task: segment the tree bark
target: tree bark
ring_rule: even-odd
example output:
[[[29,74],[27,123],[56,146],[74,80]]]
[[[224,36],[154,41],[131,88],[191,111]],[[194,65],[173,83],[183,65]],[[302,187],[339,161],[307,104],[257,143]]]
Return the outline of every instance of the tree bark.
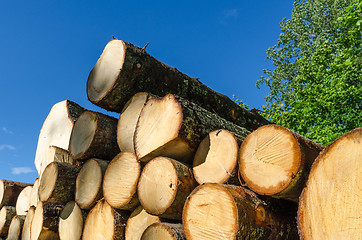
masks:
[[[186,237],[183,228],[182,224],[178,224],[168,223],[163,222],[161,223],[155,223],[151,225],[146,229],[141,238],[141,240],[186,240]]]
[[[162,217],[171,219],[180,220],[182,219],[181,215],[183,207],[187,197],[196,186],[196,182],[193,177],[191,169],[185,165],[172,159],[164,157],[157,157],[149,162],[144,168],[141,174],[138,185],[138,197],[141,204],[148,213]]]
[[[25,217],[24,215],[18,216],[20,215],[15,215],[17,216],[14,216],[10,224],[10,225],[7,238],[5,239],[8,240],[18,240],[20,237],[25,219]]]
[[[211,131],[219,129],[226,129],[238,135],[243,138],[251,132],[226,120],[217,115],[206,110],[198,106],[193,103],[172,94],[169,94],[160,99],[156,98],[151,99],[147,102],[142,111],[138,122],[134,138],[136,155],[142,161],[146,162],[157,156],[166,156],[184,162],[191,162],[193,158],[196,149],[200,143]]]
[[[35,206],[31,206],[29,209],[24,222],[22,231],[21,240],[29,240],[31,239],[31,235],[30,231],[31,229],[31,225],[35,212],[36,207]]]
[[[236,103],[226,96],[216,92],[200,82],[198,79],[190,77],[162,63],[151,56],[141,49],[127,42],[118,40],[113,40],[108,43],[96,64],[90,73],[87,83],[87,91],[88,99],[93,103],[105,109],[112,111],[121,112],[124,105],[132,96],[138,92],[149,92],[158,96],[162,96],[171,93],[193,101],[197,104],[210,111],[215,112],[222,117],[251,131],[269,122],[259,115],[248,111],[240,107]]]
[[[76,183],[76,178],[81,168],[80,166],[76,166],[65,163],[53,162],[47,166],[42,176],[39,187],[39,200],[42,201],[51,203],[56,204],[64,205],[68,202],[74,200],[75,187]]]
[[[18,197],[20,193],[25,187],[33,185],[29,183],[15,182],[16,181],[2,180],[0,178],[0,207],[5,206],[16,206],[16,202]]]
[[[136,127],[141,111],[148,100],[151,96],[147,93],[141,92],[134,95],[126,104],[119,118],[117,128],[117,142],[119,147],[121,151],[126,151],[135,152],[134,147],[134,135]]]
[[[114,208],[128,210],[133,210],[139,203],[137,195],[137,186],[141,172],[141,165],[137,159],[136,155],[131,152],[125,151],[120,153],[109,163],[108,167],[104,176],[103,187],[103,194],[106,201]]]
[[[15,207],[11,206],[3,206],[0,211],[0,237],[6,237],[8,233],[10,225],[10,224],[14,216],[16,216],[16,211]]]
[[[27,186],[21,191],[18,197],[16,204],[16,209],[17,215],[26,215],[26,214],[30,207],[30,201],[31,195],[33,188],[32,186]]]
[[[361,213],[362,201],[361,202],[362,191],[362,126],[343,135],[327,146],[318,157],[313,164],[305,187],[300,198],[298,214],[298,224],[300,236],[303,240],[316,239],[360,239],[362,235],[362,228]]]
[[[220,129],[211,132],[202,140],[196,151],[193,162],[193,173],[196,180],[200,185],[207,182],[219,183],[223,183],[227,182],[239,185],[237,163],[239,148],[239,143],[241,143],[244,138],[238,138],[232,133],[224,129]]]
[[[73,102],[68,100],[65,100],[54,105],[46,118],[40,131],[37,147],[35,159],[34,163],[38,172],[39,176],[41,176],[41,169],[45,169],[45,166],[42,166],[43,163],[47,164],[49,149],[48,151],[49,146],[56,146],[68,150],[70,137],[74,124],[77,119],[85,110],[84,108]]]
[[[97,112],[85,111],[79,118],[75,124],[72,133],[71,133],[69,150],[73,159],[82,161],[87,160],[91,158],[97,158],[107,160],[111,160],[114,156],[120,152],[117,142],[117,119]]]
[[[47,238],[49,235],[50,239],[59,238],[58,231],[59,222],[59,218],[64,207],[62,205],[58,205],[47,202],[39,202],[36,208],[33,219],[31,225],[31,240],[36,239],[49,239]]]
[[[96,204],[94,208],[90,211],[86,220],[85,225],[83,231],[83,240],[95,240],[99,239],[106,240],[125,240],[125,228],[127,219],[129,214],[124,211],[114,209],[103,199]]]
[[[82,167],[76,179],[75,196],[75,200],[78,204],[81,209],[91,209],[96,203],[103,195],[102,188],[103,177],[109,162],[104,160],[98,159],[93,158],[86,161]]]
[[[130,240],[139,240],[147,227],[154,223],[160,222],[161,221],[159,217],[157,216],[152,215],[146,212],[142,206],[138,206],[132,213],[128,219],[126,224],[125,235],[125,239]]]
[[[79,206],[73,201],[66,203],[60,215],[59,220],[59,231],[58,229],[59,235],[61,240],[80,240],[82,235],[84,222],[85,220],[87,215],[87,211],[81,210]]]
[[[298,239],[298,234],[296,225],[293,217],[285,216],[281,216],[270,206],[265,202],[260,199],[252,192],[245,189],[240,186],[226,185],[222,185],[214,183],[206,183],[199,186],[191,193],[186,202],[183,211],[183,224],[185,233],[188,240],[198,239],[196,240],[229,239],[233,240],[250,239],[256,240],[261,239],[284,239]]]
[[[322,146],[293,132],[286,128],[276,125],[267,125],[258,129],[246,137],[240,148],[239,169],[241,175],[247,186],[254,191],[262,195],[270,195],[274,197],[286,199],[297,202],[304,186],[312,164],[315,159],[323,148]]]

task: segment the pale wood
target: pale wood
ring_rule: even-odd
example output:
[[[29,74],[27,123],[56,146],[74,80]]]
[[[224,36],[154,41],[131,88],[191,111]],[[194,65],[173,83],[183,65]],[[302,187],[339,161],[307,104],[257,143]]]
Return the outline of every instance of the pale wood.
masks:
[[[301,238],[305,240],[316,239],[362,239],[362,221],[361,216],[362,200],[362,128],[358,128],[343,135],[326,147],[316,160],[311,169],[309,177],[300,199],[298,214],[298,222]]]
[[[35,206],[31,206],[29,209],[24,222],[22,231],[21,240],[30,240],[31,236],[30,229],[31,229],[31,225],[35,212]]]
[[[83,230],[83,225],[84,217],[86,213],[80,209],[76,202],[72,201],[66,204],[63,209],[60,215],[59,220],[59,231],[58,229],[60,239],[63,240],[77,240],[81,239],[82,232]]]
[[[13,206],[3,206],[0,211],[0,237],[5,237],[7,236],[10,224],[14,216],[16,216],[16,208]]]
[[[270,195],[277,198],[282,198],[297,202],[304,185],[312,164],[315,159],[324,147],[293,132],[286,128],[276,125],[268,125],[259,128],[245,138],[240,148],[239,165],[239,170],[242,178],[246,185],[255,192],[264,195]]]
[[[141,240],[186,240],[186,238],[185,233],[184,233],[182,224],[176,224],[161,222],[163,223],[155,223],[149,226],[144,232],[141,238]]]
[[[123,240],[125,232],[125,225],[129,214],[121,210],[116,210],[109,205],[104,199],[101,199],[91,210],[88,215],[84,226],[82,240],[98,240],[100,239],[105,240]]]
[[[202,141],[196,151],[193,162],[193,173],[196,180],[199,184],[209,182],[220,183],[224,183],[227,181],[235,183],[238,181],[237,170],[237,163],[239,147],[238,140],[234,134],[224,129],[220,129],[210,132]]]
[[[78,204],[81,209],[89,209],[93,207],[96,203],[103,195],[102,191],[102,187],[103,177],[109,163],[108,161],[93,158],[86,161],[82,167],[76,179],[75,196],[75,200]]]
[[[137,186],[138,182],[141,172],[141,165],[137,159],[136,155],[131,152],[125,151],[120,153],[109,163],[108,167],[104,176],[103,187],[103,193],[104,197],[109,204],[113,207],[119,209],[126,209],[130,210],[137,206],[139,203],[137,195]]]
[[[27,212],[30,207],[30,201],[31,195],[33,188],[32,186],[27,186],[21,191],[18,197],[16,204],[16,209],[17,215],[26,215]]]
[[[152,215],[146,212],[142,206],[138,206],[131,214],[127,221],[126,225],[125,234],[125,239],[130,240],[137,240],[141,239],[141,237],[146,228],[152,224],[155,223],[161,222],[160,218],[157,216]]]
[[[111,111],[121,112],[124,105],[132,96],[138,92],[148,92],[161,97],[169,93],[173,93],[179,96],[193,101],[202,107],[216,113],[224,118],[248,129],[253,130],[269,122],[258,114],[243,109],[228,97],[214,91],[203,84],[197,78],[192,78],[167,65],[160,62],[148,54],[144,50],[124,41],[117,40],[113,40],[108,43],[99,59],[89,75],[87,83],[87,94],[88,98],[92,103]]]
[[[0,179],[0,207],[5,206],[16,206],[16,202],[18,197],[20,193],[25,187],[30,186],[33,184],[27,183],[17,182],[13,181]]]
[[[107,160],[111,160],[114,156],[120,152],[117,142],[117,119],[97,112],[90,111],[86,111],[80,115],[73,128],[70,139],[69,148],[71,155],[74,160],[81,160],[83,161],[92,158],[97,158]]]
[[[229,240],[254,239],[293,239],[298,239],[298,233],[294,218],[292,215],[279,216],[272,207],[260,199],[252,192],[245,189],[240,186],[227,185],[223,185],[215,183],[206,183],[197,187],[190,195],[185,204],[183,211],[183,221],[184,230],[188,240],[207,240],[220,239]]]
[[[63,211],[63,206],[45,202],[40,201],[37,205],[31,224],[31,240],[46,239],[59,239],[58,230],[59,219],[62,209]]]
[[[51,162],[57,162],[68,163],[72,165],[76,165],[77,164],[76,161],[74,161],[69,152],[69,151],[59,147],[55,146],[49,146],[47,155],[46,156],[43,160],[40,171],[39,175],[40,179],[45,169]]]
[[[140,161],[146,162],[157,156],[164,156],[172,158],[182,162],[192,162],[193,157],[197,147],[200,143],[211,131],[219,129],[226,129],[242,137],[244,137],[251,132],[226,120],[221,118],[217,115],[206,110],[190,102],[175,95],[169,94],[162,98],[153,98],[148,101],[142,110],[138,121],[134,138],[134,143],[136,154]]]
[[[134,135],[136,127],[141,111],[146,103],[150,97],[149,93],[141,92],[134,95],[126,104],[119,118],[117,128],[117,142],[119,147],[121,151],[126,151],[135,152],[134,147]]]
[[[37,147],[35,159],[34,163],[38,172],[39,176],[41,175],[41,170],[46,168],[43,164],[47,165],[48,159],[49,150],[49,146],[56,146],[68,150],[70,137],[74,124],[77,119],[81,113],[85,111],[85,109],[77,104],[73,102],[68,100],[63,101],[58,103],[53,106],[44,122],[40,131]]]
[[[18,240],[20,237],[25,219],[25,217],[24,215],[18,216],[20,215],[15,215],[17,216],[14,216],[11,222],[6,240]]]
[[[39,189],[39,185],[40,183],[39,178],[36,178],[34,182],[30,196],[29,203],[30,206],[36,206],[39,200],[38,189]]]
[[[76,178],[81,168],[80,166],[76,166],[72,165],[66,163],[52,162],[45,169],[41,179],[38,192],[40,201],[46,201],[51,203],[64,205],[68,202],[74,200],[74,195],[76,182]]]
[[[183,207],[187,197],[196,186],[196,182],[193,177],[191,169],[183,164],[170,158],[162,157],[157,157],[149,162],[144,168],[141,174],[138,185],[138,195],[140,203],[148,213],[171,219],[180,220]]]

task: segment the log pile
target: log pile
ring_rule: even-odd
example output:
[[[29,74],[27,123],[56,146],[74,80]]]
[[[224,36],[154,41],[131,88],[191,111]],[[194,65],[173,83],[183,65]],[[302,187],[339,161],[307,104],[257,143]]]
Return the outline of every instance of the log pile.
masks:
[[[44,123],[40,133],[35,162],[39,175],[33,184],[27,184],[0,180],[0,237],[6,239],[82,239],[124,239],[128,240],[171,239],[177,240],[242,239],[357,239],[362,236],[362,226],[358,210],[361,206],[362,158],[362,127],[340,137],[326,148],[283,127],[271,124],[258,114],[243,109],[227,97],[212,90],[200,82],[156,60],[144,50],[124,41],[113,40],[108,43],[99,59],[89,75],[87,86],[88,99],[93,103],[107,110],[121,113],[118,119],[86,109],[68,100],[55,104]]]

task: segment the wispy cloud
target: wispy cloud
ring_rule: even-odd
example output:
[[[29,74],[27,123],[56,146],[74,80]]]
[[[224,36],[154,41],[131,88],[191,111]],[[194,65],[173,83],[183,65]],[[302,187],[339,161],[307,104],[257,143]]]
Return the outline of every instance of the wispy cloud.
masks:
[[[32,168],[28,167],[13,167],[15,168],[11,168],[11,173],[15,175],[25,174],[30,173],[35,171]]]
[[[8,134],[13,134],[13,132],[5,127],[2,127],[2,131]]]
[[[0,144],[0,150],[8,149],[9,150],[15,150],[16,148],[14,146],[6,144],[2,144],[1,146]]]
[[[236,19],[238,18],[238,9],[226,9],[228,10],[224,10],[222,13],[222,15],[225,21],[225,19],[231,19],[229,18]]]

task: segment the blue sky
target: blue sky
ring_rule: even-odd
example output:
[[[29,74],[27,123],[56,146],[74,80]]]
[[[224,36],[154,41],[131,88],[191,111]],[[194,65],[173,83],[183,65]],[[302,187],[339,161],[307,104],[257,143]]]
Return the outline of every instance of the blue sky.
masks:
[[[74,101],[86,108],[96,111],[103,111],[86,100],[86,83],[88,75],[108,41],[114,36],[142,47],[148,42],[147,52],[156,58],[192,77],[196,77],[213,89],[230,97],[234,94],[252,107],[259,108],[264,104],[264,98],[267,93],[266,89],[258,90],[255,86],[256,81],[262,73],[263,68],[270,67],[270,63],[265,62],[267,48],[275,44],[280,33],[279,23],[284,17],[290,18],[292,7],[292,0],[267,0],[253,1],[249,0],[227,1],[91,1],[80,0],[76,1],[65,1],[44,0],[32,1],[2,0],[0,4],[0,80],[1,84],[0,105],[0,178],[26,182],[33,182],[37,175],[34,165],[34,160],[39,132],[44,121],[52,106],[56,103],[66,99]]]

